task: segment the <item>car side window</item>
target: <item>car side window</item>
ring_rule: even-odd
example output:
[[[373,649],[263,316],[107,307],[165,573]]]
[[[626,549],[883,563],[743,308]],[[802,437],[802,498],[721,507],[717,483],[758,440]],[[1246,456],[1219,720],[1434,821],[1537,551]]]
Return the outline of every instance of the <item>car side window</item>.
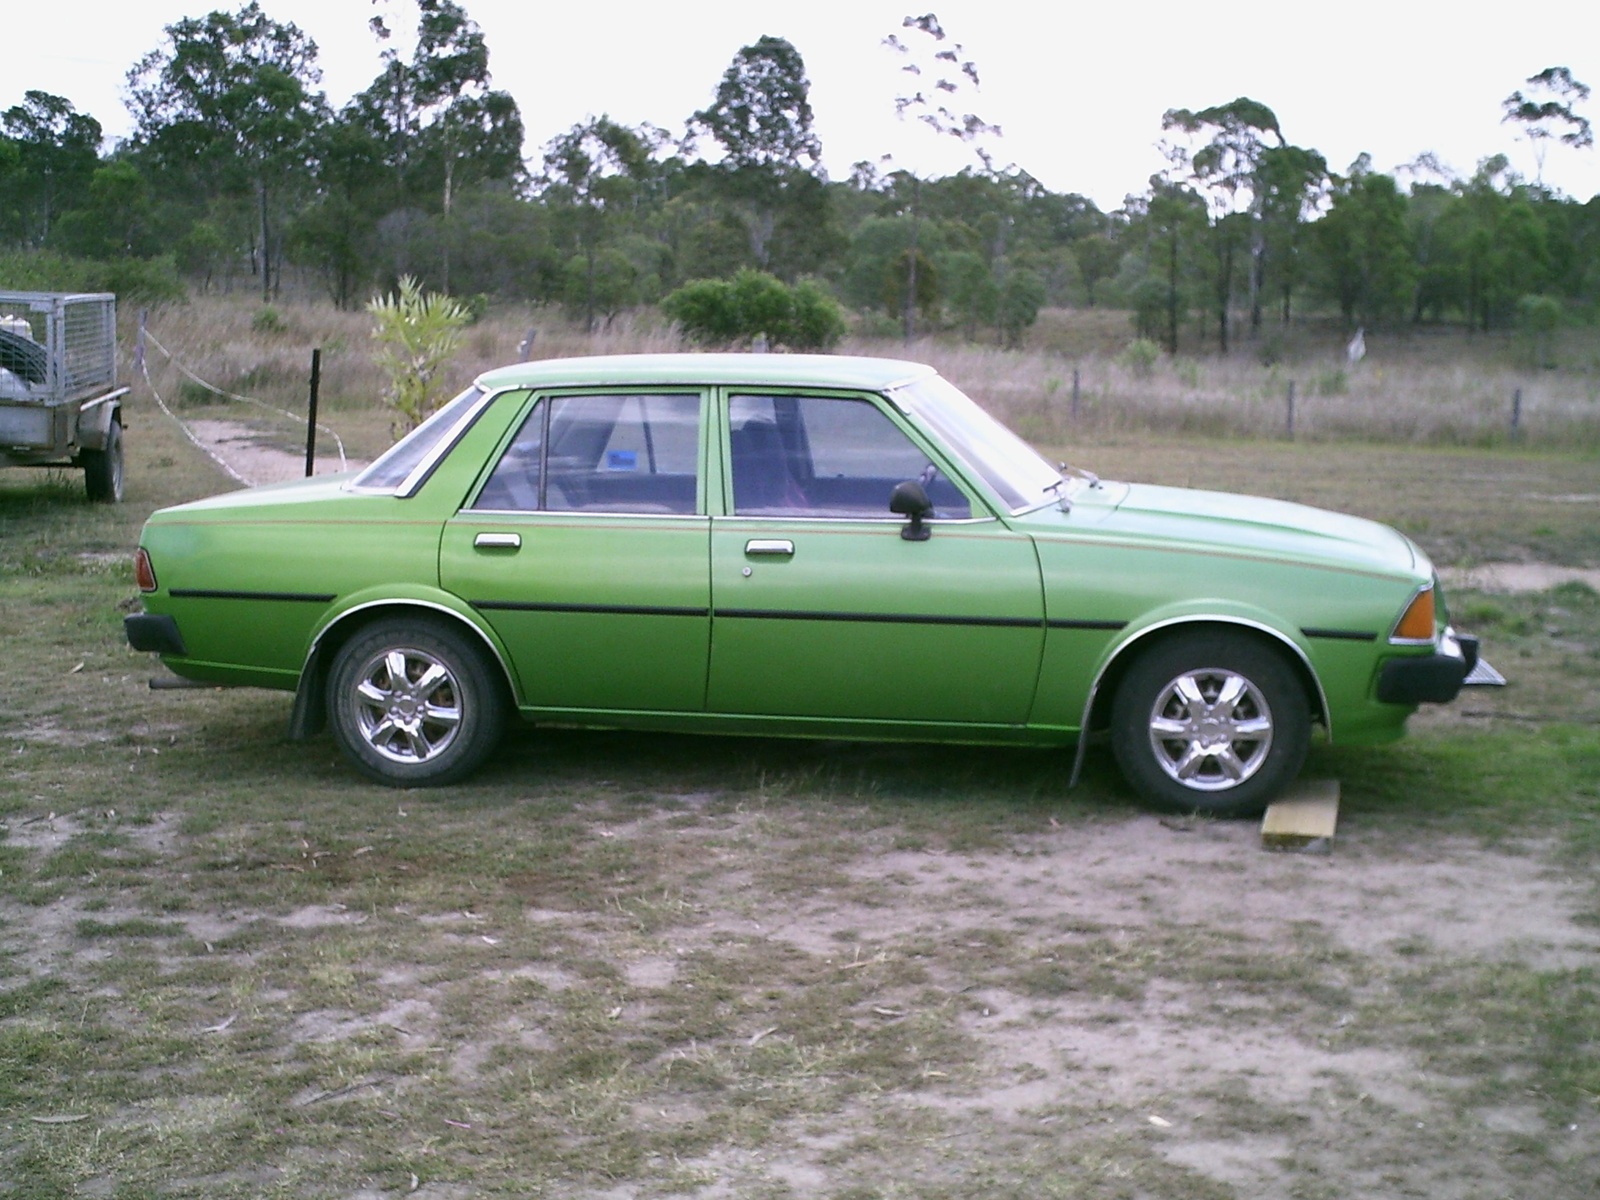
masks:
[[[608,394],[542,398],[529,413],[472,506],[478,510],[679,514],[694,514],[697,510],[700,398],[698,394]]]
[[[970,518],[970,501],[888,417],[869,401],[847,398],[743,394],[729,400],[729,448],[735,515],[892,519],[887,505],[895,485],[906,480],[921,481],[935,507],[934,518]]]

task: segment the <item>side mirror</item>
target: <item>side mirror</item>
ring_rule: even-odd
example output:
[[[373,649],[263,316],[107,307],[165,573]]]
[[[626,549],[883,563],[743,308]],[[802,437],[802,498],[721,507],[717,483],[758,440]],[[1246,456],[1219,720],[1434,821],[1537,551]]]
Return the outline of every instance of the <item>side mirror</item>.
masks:
[[[931,531],[924,523],[924,518],[933,511],[933,506],[920,482],[912,480],[899,483],[894,487],[888,507],[892,513],[907,516],[910,522],[901,529],[902,539],[914,541],[925,541],[931,537]]]

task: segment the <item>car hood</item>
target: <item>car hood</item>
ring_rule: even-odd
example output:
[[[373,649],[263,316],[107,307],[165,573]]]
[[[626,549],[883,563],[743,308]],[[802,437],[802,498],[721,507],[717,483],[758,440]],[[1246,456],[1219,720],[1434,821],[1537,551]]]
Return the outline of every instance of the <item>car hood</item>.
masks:
[[[1254,496],[1155,485],[1110,482],[1073,490],[1071,511],[1063,512],[1053,506],[1028,515],[1025,521],[1036,533],[1051,527],[1064,533],[1231,553],[1404,575],[1431,575],[1432,566],[1408,538],[1381,523],[1300,504]]]

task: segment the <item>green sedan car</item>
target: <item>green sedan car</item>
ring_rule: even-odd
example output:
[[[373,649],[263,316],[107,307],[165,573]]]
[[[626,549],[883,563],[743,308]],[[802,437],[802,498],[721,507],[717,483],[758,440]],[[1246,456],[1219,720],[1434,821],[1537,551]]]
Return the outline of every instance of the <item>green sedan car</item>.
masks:
[[[156,512],[144,528],[135,564],[146,611],[126,618],[127,639],[188,680],[293,691],[292,735],[311,738],[326,726],[360,772],[389,785],[424,786],[459,781],[490,756],[512,714],[536,724],[851,739],[1078,746],[1075,779],[1091,735],[1104,732],[1128,784],[1157,805],[1222,813],[1258,812],[1298,774],[1316,725],[1344,743],[1395,739],[1419,703],[1453,700],[1476,661],[1476,642],[1450,630],[1438,581],[1425,554],[1397,531],[1369,521],[1267,499],[1107,481],[1049,463],[926,365],[870,358],[731,354],[597,357],[528,363],[489,372],[361,473],[238,491]]]

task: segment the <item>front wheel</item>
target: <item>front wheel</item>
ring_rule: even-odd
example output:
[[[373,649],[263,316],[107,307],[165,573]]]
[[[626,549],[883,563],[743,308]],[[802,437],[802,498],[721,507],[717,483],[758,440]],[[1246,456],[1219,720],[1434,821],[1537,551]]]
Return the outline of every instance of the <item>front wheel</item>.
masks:
[[[328,709],[333,732],[343,751],[364,774],[390,786],[437,786],[459,781],[481,765],[498,743],[505,727],[506,705],[498,674],[481,649],[465,634],[445,624],[424,618],[397,618],[380,621],[356,634],[337,654],[328,680]]]
[[[1281,654],[1245,635],[1198,631],[1173,637],[1148,649],[1133,663],[1114,696],[1112,712],[1112,749],[1126,780],[1145,799],[1164,808],[1232,816],[1259,814],[1299,773],[1309,747],[1311,712],[1304,686]]]

